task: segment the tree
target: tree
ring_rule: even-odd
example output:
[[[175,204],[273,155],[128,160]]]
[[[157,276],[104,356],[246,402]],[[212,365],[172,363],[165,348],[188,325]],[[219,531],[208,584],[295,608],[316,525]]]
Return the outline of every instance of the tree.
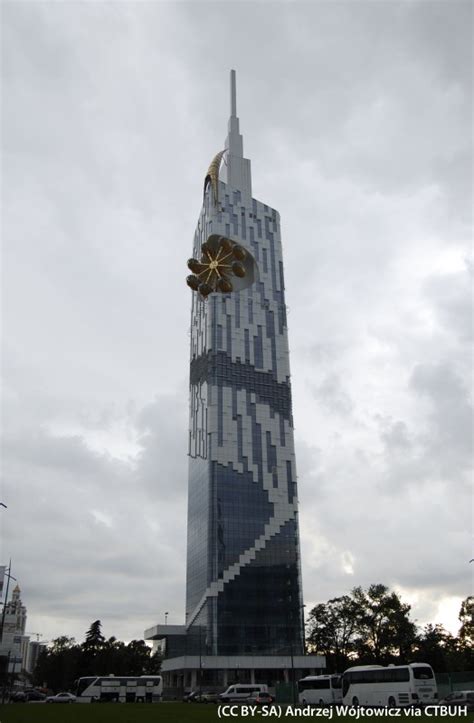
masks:
[[[75,637],[61,636],[52,640],[51,651],[56,654],[61,653],[74,647],[76,644]]]
[[[307,641],[309,645],[315,652],[325,655],[328,669],[334,672],[343,671],[350,659],[350,655],[353,651],[357,621],[357,606],[349,595],[344,596],[332,599],[327,602],[316,605],[309,614]]]
[[[96,652],[104,645],[105,639],[101,631],[101,621],[96,619],[91,625],[89,629],[86,634],[85,640],[82,646],[84,650]]]
[[[126,646],[125,657],[130,674],[140,675],[151,672],[150,669],[150,658],[151,650],[143,640],[133,640]]]
[[[46,685],[56,691],[65,690],[71,688],[75,679],[81,675],[81,647],[75,643],[74,638],[70,638],[66,636],[62,636],[52,641],[51,647],[42,651],[39,656],[37,664],[33,673],[33,678],[36,685]]]
[[[63,690],[71,690],[74,686],[74,680],[89,675],[129,675],[158,674],[162,660],[158,654],[152,655],[152,651],[143,640],[133,640],[128,645],[112,636],[106,640],[102,634],[100,621],[95,621],[87,631],[84,643],[78,645],[73,638],[62,636],[52,641],[51,646],[40,654],[34,673],[35,684],[40,685],[45,684],[56,692]]]
[[[460,655],[462,659],[462,665],[461,669],[468,670],[474,669],[474,596],[469,596],[462,602],[458,618],[461,624],[458,636],[458,647]]]
[[[360,587],[354,588],[351,593],[357,607],[357,629],[355,645],[360,662],[382,664],[386,665],[393,662],[403,661],[409,656],[416,641],[416,627],[409,617],[411,606],[402,602],[397,592],[391,592],[384,584],[373,584],[365,591]]]
[[[437,672],[445,672],[451,670],[456,667],[455,662],[456,654],[457,650],[456,645],[456,639],[440,624],[426,624],[418,638],[414,660],[427,663]]]
[[[461,624],[458,637],[462,644],[474,648],[474,596],[469,596],[462,602],[458,618]]]
[[[328,669],[334,672],[343,670],[350,662],[386,664],[393,662],[405,661],[410,655],[416,640],[416,626],[410,619],[410,606],[403,603],[397,593],[389,590],[384,584],[373,584],[366,591],[359,587],[354,588],[350,594],[316,605],[310,613],[308,628],[308,643],[315,651],[325,655]]]
[[[155,675],[159,674],[161,670],[162,660],[162,654],[160,650],[156,650],[155,653],[152,653],[149,662],[149,667],[148,665],[147,673],[151,675]]]

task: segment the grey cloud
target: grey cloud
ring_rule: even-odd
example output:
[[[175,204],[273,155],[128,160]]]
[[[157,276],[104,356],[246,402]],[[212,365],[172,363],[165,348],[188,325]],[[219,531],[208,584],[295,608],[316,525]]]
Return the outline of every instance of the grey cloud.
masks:
[[[469,91],[469,79],[472,75],[472,44],[469,39],[473,12],[471,3],[461,0],[456,0],[448,6],[442,3],[433,2],[428,5],[422,2],[413,3],[409,6],[405,5],[402,11],[411,18],[405,27],[406,33],[405,38],[407,43],[416,54],[430,64],[435,64],[436,68],[433,72],[447,84],[458,84],[464,78]]]
[[[473,409],[469,399],[469,390],[451,365],[446,363],[419,365],[414,369],[410,384],[416,392],[429,400],[431,407],[429,414],[430,425],[425,441],[429,455],[433,455],[438,460],[442,474],[449,479],[459,471],[466,471],[472,463],[473,441]]]
[[[447,332],[455,332],[462,343],[472,341],[474,329],[473,302],[474,298],[473,289],[473,273],[466,262],[466,268],[456,273],[447,273],[429,277],[425,282],[424,289],[426,295],[432,303],[440,323]],[[468,351],[472,359],[472,350]]]
[[[336,374],[332,374],[325,377],[321,384],[314,389],[314,395],[316,400],[324,405],[331,412],[342,415],[347,415],[351,413],[353,409],[353,404],[350,397],[342,386],[340,378]]]
[[[381,434],[381,439],[389,450],[395,449],[396,450],[401,450],[405,452],[410,448],[411,444],[407,427],[404,421],[396,420],[398,421],[387,420],[383,426],[383,430]]]
[[[138,476],[140,483],[144,485],[156,499],[160,499],[162,495],[168,495],[171,486],[176,496],[185,494],[187,487],[187,445],[188,441],[187,426],[187,409],[182,403],[181,396],[176,395],[164,397],[160,397],[142,409],[137,419],[137,426],[141,433],[140,441],[142,446],[142,450],[137,459],[138,463]]]
[[[179,561],[184,557],[184,539],[174,520],[185,518],[185,503],[174,495],[164,495],[155,490],[151,508],[150,493],[145,482],[146,474],[138,461],[136,468],[90,451],[81,440],[61,439],[42,434],[43,445],[30,454],[27,444],[18,460],[18,449],[8,445],[5,451],[5,493],[14,517],[6,517],[4,535],[15,552],[15,576],[21,580],[25,599],[34,601],[34,616],[50,615],[53,598],[56,618],[74,614],[80,620],[74,632],[79,637],[81,628],[86,629],[90,618],[101,617],[105,622],[117,620],[124,635],[135,637],[142,635],[142,629],[137,630],[137,619],[148,617],[147,625],[155,619],[157,605],[173,607],[176,617],[182,607],[183,589],[183,569]],[[83,455],[76,457],[71,453],[67,465],[59,464],[54,450],[79,446]],[[30,519],[28,537],[16,528],[15,520],[19,514]],[[173,490],[181,480],[169,476],[165,482]],[[138,590],[141,601],[139,615],[135,615]],[[66,568],[71,572],[66,587],[64,577]],[[35,494],[34,514],[31,510],[31,494]],[[167,580],[166,590],[158,581]],[[160,479],[158,457],[156,478]],[[108,524],[100,522],[104,516]],[[48,575],[43,573],[48,564]],[[39,449],[41,463],[37,458]]]
[[[107,403],[104,407],[99,410],[83,409],[78,416],[81,426],[86,429],[93,430],[106,430],[112,428],[115,424],[123,422],[124,418],[128,424],[132,424],[136,414],[136,403],[132,400],[128,400],[121,409],[114,403]]]
[[[318,498],[331,492],[322,483],[320,473],[321,449],[314,445],[310,445],[300,438],[296,438],[295,442],[296,448],[297,474],[299,494],[308,495],[310,499]]]
[[[447,362],[435,364],[420,364],[415,367],[409,381],[409,389],[422,399],[427,401],[422,421],[412,422],[410,430],[405,421],[377,416],[383,450],[384,475],[381,482],[387,493],[399,494],[403,487],[407,490],[435,484],[443,481],[457,486],[462,485],[469,487],[469,475],[472,468],[473,436],[473,411],[469,399],[469,391],[463,380]]]
[[[339,595],[344,588],[349,589],[354,583],[366,585],[376,580],[394,586],[410,587],[423,590],[422,597],[429,599],[436,594],[439,601],[449,585],[451,595],[466,596],[466,554],[469,549],[469,494],[461,491],[458,501],[464,506],[462,512],[450,502],[439,485],[432,484],[432,499],[427,500],[426,493],[416,483],[407,489],[399,488],[397,496],[375,494],[372,477],[383,474],[383,467],[376,467],[365,484],[360,482],[362,469],[358,471],[356,485],[351,489],[333,463],[331,470],[331,481],[333,488],[338,490],[338,508],[326,498],[313,503],[306,496],[302,538],[303,552],[306,560],[305,593],[309,599],[322,601],[330,596],[330,589],[337,589]],[[344,550],[350,551],[354,559],[354,575],[345,579],[341,572],[341,555]],[[324,540],[328,543],[328,551],[314,568],[311,562],[313,545],[324,551]],[[310,519],[316,519],[319,537],[305,535]],[[442,549],[433,542],[443,529],[443,542]],[[433,556],[428,550],[434,546],[437,554]],[[365,534],[366,526],[370,526],[370,535]],[[341,458],[341,448],[336,452]]]
[[[302,339],[298,339],[296,345],[300,354],[304,354],[313,363],[319,365],[327,365],[329,366],[343,354],[347,351],[347,343],[345,346],[343,343],[334,341],[329,343],[318,343],[308,344],[308,340]]]
[[[83,439],[79,436],[67,437],[53,437],[44,430],[31,431],[27,430],[20,436],[6,437],[2,443],[3,454],[11,459],[44,468],[56,468],[64,470],[74,470],[75,474],[83,476],[93,472],[99,473],[108,464],[102,455],[96,454],[86,447]]]

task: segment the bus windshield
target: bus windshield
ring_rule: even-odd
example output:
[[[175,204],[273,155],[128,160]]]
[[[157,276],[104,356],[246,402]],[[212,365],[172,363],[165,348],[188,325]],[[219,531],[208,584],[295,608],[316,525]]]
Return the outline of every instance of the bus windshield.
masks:
[[[431,668],[427,666],[425,667],[414,667],[412,668],[414,677],[416,679],[432,679],[433,677],[433,673]]]
[[[76,682],[76,696],[80,696],[83,692],[92,682],[96,680],[96,676],[93,676],[89,677],[85,677],[79,678]]]

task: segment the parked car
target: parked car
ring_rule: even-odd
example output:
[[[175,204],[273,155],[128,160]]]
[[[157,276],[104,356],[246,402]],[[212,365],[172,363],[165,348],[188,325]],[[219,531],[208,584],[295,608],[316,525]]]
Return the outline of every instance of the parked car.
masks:
[[[201,702],[206,703],[217,703],[218,701],[218,694],[214,692],[210,691],[204,691],[201,695]]]
[[[183,702],[194,703],[217,703],[218,697],[216,693],[209,691],[193,691],[183,696]]]
[[[40,691],[33,688],[23,690],[14,692],[10,698],[11,702],[19,703],[36,702],[44,701],[46,699],[46,695]]]
[[[46,703],[74,703],[76,700],[76,696],[68,692],[62,692],[52,696],[48,696],[46,699]]]
[[[440,701],[439,705],[460,706],[466,706],[468,711],[474,711],[474,690],[469,690],[465,691],[455,691],[450,694]]]
[[[268,705],[274,702],[274,699],[272,695],[266,691],[258,691],[260,692],[255,692],[250,695],[248,702],[252,704],[263,705]]]

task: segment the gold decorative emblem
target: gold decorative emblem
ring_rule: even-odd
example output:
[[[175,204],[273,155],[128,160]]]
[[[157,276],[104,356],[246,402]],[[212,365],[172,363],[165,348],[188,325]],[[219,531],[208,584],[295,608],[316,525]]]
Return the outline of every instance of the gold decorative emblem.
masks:
[[[204,186],[204,192],[205,194],[208,185],[210,184],[212,189],[214,199],[214,203],[217,207],[218,202],[219,176],[219,171],[222,159],[224,155],[227,151],[227,149],[224,149],[216,154],[211,163],[205,177]]]
[[[188,259],[188,268],[194,273],[186,278],[186,282],[193,291],[198,291],[204,299],[214,291],[219,291],[223,294],[227,294],[234,290],[235,278],[244,279],[247,273],[243,262],[247,257],[247,253],[245,249],[224,236],[219,236],[217,242],[211,237],[201,246],[201,259]]]
[[[198,291],[203,299],[213,292],[229,293],[247,287],[253,280],[253,271],[254,261],[251,255],[241,246],[228,238],[214,234],[201,246],[201,259],[190,258],[187,263],[188,268],[194,273],[186,278],[188,286],[193,290]]]

